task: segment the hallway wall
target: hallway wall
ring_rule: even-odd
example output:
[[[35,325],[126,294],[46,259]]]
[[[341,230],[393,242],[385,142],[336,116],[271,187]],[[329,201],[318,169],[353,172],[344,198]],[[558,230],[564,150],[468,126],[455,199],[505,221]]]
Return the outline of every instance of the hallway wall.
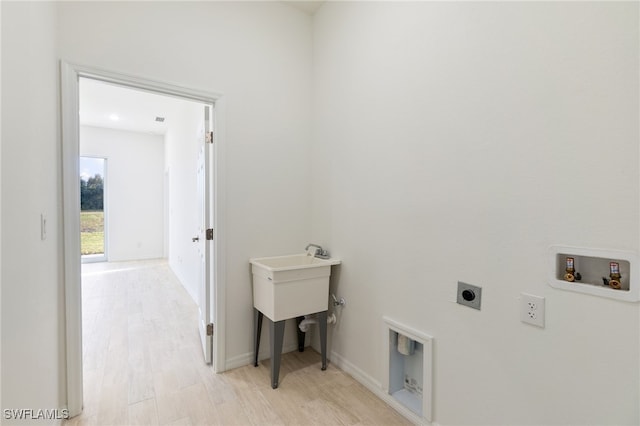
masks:
[[[105,208],[107,212],[106,235],[108,244],[107,251],[108,261],[122,261],[161,258],[164,254],[164,241],[165,223],[163,207],[164,203],[164,137],[157,135],[87,126],[80,126],[80,155],[96,156],[106,158],[105,201]]]
[[[1,160],[2,230],[1,309],[2,363],[1,368],[2,408],[60,408],[66,399],[63,339],[64,331],[64,308],[61,257],[61,200],[58,98],[58,72],[55,29],[55,3],[22,3],[2,2],[1,40],[2,70],[2,156]],[[41,213],[47,217],[46,240],[41,239]]]

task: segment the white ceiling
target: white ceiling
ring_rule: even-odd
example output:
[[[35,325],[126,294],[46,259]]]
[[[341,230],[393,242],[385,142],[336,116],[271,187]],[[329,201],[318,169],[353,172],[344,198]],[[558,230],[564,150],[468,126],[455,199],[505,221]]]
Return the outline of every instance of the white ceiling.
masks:
[[[143,91],[115,85],[91,79],[81,78],[79,86],[80,114],[80,124],[84,125],[164,135],[172,121],[188,101],[168,96],[155,94]],[[161,123],[155,121],[156,117],[164,117],[165,121]]]

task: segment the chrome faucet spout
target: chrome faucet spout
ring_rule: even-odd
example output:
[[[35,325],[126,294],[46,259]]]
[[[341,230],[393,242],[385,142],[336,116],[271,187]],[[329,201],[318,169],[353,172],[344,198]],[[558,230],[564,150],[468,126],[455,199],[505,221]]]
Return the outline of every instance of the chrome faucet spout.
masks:
[[[323,259],[328,259],[330,258],[329,251],[325,250],[320,246],[316,244],[308,244],[306,248],[305,247],[305,251],[308,251],[310,247],[316,247],[314,257],[317,257]]]

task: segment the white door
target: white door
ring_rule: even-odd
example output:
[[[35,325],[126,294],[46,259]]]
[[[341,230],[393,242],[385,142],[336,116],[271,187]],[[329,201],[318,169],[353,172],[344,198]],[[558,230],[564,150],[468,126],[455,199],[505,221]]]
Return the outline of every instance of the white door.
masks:
[[[214,278],[213,269],[213,205],[214,196],[210,193],[213,187],[212,176],[212,155],[213,151],[212,146],[211,120],[212,108],[205,105],[204,110],[205,120],[199,136],[201,146],[198,159],[197,172],[198,207],[198,224],[197,237],[193,238],[197,245],[199,260],[199,288],[198,295],[199,317],[199,329],[205,361],[208,365],[212,363],[214,325],[213,324],[213,282]]]

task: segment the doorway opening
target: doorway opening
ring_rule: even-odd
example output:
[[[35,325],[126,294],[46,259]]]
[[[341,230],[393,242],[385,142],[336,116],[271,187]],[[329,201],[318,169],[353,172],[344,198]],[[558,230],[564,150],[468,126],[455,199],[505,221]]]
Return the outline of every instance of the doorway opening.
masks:
[[[118,74],[62,63],[64,204],[63,211],[65,230],[65,282],[67,325],[67,396],[70,415],[80,414],[83,405],[82,278],[81,266],[87,255],[91,261],[132,262],[165,260],[167,265],[197,306],[200,316],[188,328],[206,333],[202,338],[205,361],[214,365],[211,373],[224,371],[224,252],[223,248],[224,223],[221,214],[223,174],[219,166],[222,154],[220,132],[222,101],[220,96]],[[90,233],[100,234],[99,216],[102,216],[102,247],[89,249],[89,243],[80,239],[88,218],[95,220]],[[78,178],[86,167],[83,158],[102,159],[102,173],[88,173],[78,186]],[[204,185],[198,185],[198,154],[201,148],[208,153],[204,160]],[[86,88],[101,92],[91,100],[103,110],[92,109],[85,97]],[[97,189],[102,179],[102,208],[92,198],[90,189]],[[149,116],[153,124],[151,129],[136,127],[142,116]],[[106,176],[107,160],[109,165],[108,188]],[[162,111],[157,110],[162,105],[171,107]],[[214,227],[216,238],[209,237]],[[203,231],[206,238],[196,238]],[[92,235],[97,242],[100,235]],[[86,209],[79,208],[84,202]]]
[[[80,161],[80,203],[81,249],[82,263],[107,261],[107,252],[105,236],[106,216],[105,202],[106,166],[106,158],[81,156]]]

